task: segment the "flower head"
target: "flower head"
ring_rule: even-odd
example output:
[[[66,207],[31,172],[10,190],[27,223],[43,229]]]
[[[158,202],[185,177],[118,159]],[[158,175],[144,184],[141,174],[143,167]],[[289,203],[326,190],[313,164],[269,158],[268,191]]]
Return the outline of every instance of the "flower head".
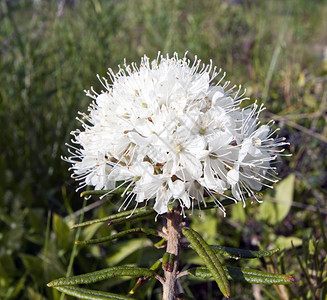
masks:
[[[204,193],[210,195],[216,202],[220,209],[224,211],[217,197],[223,195],[245,203],[245,195],[256,198],[255,192],[277,180],[275,170],[271,163],[281,151],[275,148],[286,144],[283,138],[274,138],[275,131],[271,132],[272,121],[265,125],[260,125],[259,116],[264,108],[255,103],[244,108],[240,107],[241,102],[246,99],[241,91],[241,87],[230,86],[229,82],[222,84],[225,73],[217,80],[222,71],[211,64],[206,65],[196,58],[192,62],[185,57],[179,58],[176,53],[172,57],[158,55],[157,59],[151,61],[145,55],[141,60],[140,67],[135,64],[121,66],[116,74],[110,68],[108,73],[111,83],[104,78],[99,78],[106,91],[99,94],[92,90],[85,93],[94,99],[89,108],[89,114],[83,114],[82,125],[84,130],[73,132],[72,143],[79,146],[69,146],[72,156],[64,159],[72,163],[73,177],[80,181],[80,188],[90,185],[97,190],[114,188],[123,183],[127,183],[124,207],[134,200],[138,204],[151,199],[155,201],[154,208],[159,215],[168,212],[168,203],[178,200],[183,208],[193,208],[194,202],[205,202]]]

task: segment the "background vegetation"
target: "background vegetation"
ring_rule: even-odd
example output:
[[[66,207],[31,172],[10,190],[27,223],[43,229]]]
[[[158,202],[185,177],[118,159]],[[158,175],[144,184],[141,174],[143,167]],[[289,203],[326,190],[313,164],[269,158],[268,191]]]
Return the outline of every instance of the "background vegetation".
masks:
[[[264,102],[267,107],[264,117],[267,121],[271,118],[276,119],[283,135],[289,139],[292,157],[285,157],[279,164],[281,178],[287,178],[277,186],[275,194],[264,190],[265,205],[249,204],[245,210],[238,205],[228,208],[228,216],[223,219],[217,210],[193,216],[193,224],[209,242],[250,249],[281,247],[283,251],[272,260],[245,262],[245,266],[288,273],[296,277],[296,283],[287,288],[232,285],[234,299],[325,299],[327,290],[326,267],[327,240],[324,231],[326,225],[327,167],[327,90],[327,2],[299,0],[243,1],[212,0],[194,1],[169,0],[165,1],[137,0],[44,1],[2,0],[0,4],[0,281],[0,299],[60,299],[60,294],[45,286],[50,280],[66,275],[73,248],[75,233],[68,228],[79,220],[83,201],[75,191],[76,185],[69,177],[68,165],[59,158],[68,153],[64,143],[70,140],[69,132],[80,125],[75,119],[78,110],[86,112],[89,100],[82,91],[93,85],[97,91],[101,89],[95,74],[105,75],[107,67],[114,68],[126,58],[128,62],[137,61],[145,53],[154,59],[159,49],[162,53],[178,51],[181,55],[188,49],[190,58],[197,54],[205,63],[211,59],[226,71],[228,80],[245,85],[249,98]],[[72,274],[79,274],[118,264],[135,263],[148,266],[163,253],[151,250],[152,241],[138,237],[132,240],[124,240],[105,247],[96,246],[77,249],[78,254],[72,264]],[[220,299],[218,292],[213,282],[192,281],[184,284],[187,294],[199,299]],[[86,219],[104,216],[114,212],[120,199],[110,198],[100,202],[96,198],[87,202]],[[116,280],[101,284],[100,289],[125,293],[131,285],[129,281]],[[105,227],[94,226],[80,232],[81,238],[89,238],[114,231]],[[160,288],[154,283],[149,283],[148,293],[139,295],[140,299],[160,299]],[[197,263],[191,254],[184,257],[184,264]],[[150,226],[160,226],[160,220]],[[147,248],[139,250],[142,245]]]

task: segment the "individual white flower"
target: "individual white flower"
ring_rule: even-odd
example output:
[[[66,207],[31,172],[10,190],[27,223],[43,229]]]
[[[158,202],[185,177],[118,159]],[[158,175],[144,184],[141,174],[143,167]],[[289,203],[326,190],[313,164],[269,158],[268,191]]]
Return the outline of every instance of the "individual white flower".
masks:
[[[245,196],[257,197],[255,192],[277,180],[274,167],[270,164],[281,152],[280,147],[286,144],[282,138],[274,139],[275,132],[270,130],[271,122],[263,126],[259,120],[259,116],[264,107],[255,103],[244,108],[240,107],[241,102],[246,99],[241,91],[241,87],[230,86],[228,82],[222,84],[225,74],[218,80],[214,81],[221,72],[211,62],[206,65],[196,58],[192,62],[186,58],[186,54],[180,59],[176,53],[172,57],[159,55],[153,62],[145,55],[141,60],[141,66],[124,64],[116,74],[109,68],[110,83],[104,78],[99,78],[106,91],[99,94],[92,90],[85,93],[94,99],[89,108],[89,115],[81,114],[83,130],[75,130],[70,148],[71,157],[64,159],[72,164],[73,176],[80,181],[80,188],[90,185],[97,190],[112,190],[126,183],[125,199],[121,207],[126,209],[133,200],[136,205],[153,199],[155,212],[162,214],[167,212],[169,203],[177,200],[183,209],[193,208],[195,203],[205,202],[205,198],[208,194],[223,212],[224,208],[219,201],[219,195],[245,202]]]

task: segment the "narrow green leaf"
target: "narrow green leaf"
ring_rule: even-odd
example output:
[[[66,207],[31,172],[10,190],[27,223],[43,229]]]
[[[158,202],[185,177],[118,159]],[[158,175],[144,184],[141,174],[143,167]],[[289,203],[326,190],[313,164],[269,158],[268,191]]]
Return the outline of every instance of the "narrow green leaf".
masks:
[[[325,286],[321,289],[320,294],[320,296],[319,300],[323,300],[327,299],[327,286]]]
[[[104,280],[115,277],[129,276],[130,277],[150,277],[155,276],[155,272],[151,270],[144,268],[140,268],[125,266],[120,266],[118,267],[113,267],[93,272],[75,276],[61,278],[54,280],[46,285],[50,287],[65,286],[81,284],[87,284],[96,282]]]
[[[158,242],[153,245],[157,248],[162,248],[166,246],[167,240],[164,238],[163,238]]]
[[[68,277],[71,275],[74,262],[76,256],[78,251],[77,249],[77,245],[75,244],[74,243],[73,248],[70,257],[68,267],[66,273],[66,277]],[[80,217],[78,222],[82,222],[84,219],[85,208],[86,206],[87,200],[88,199],[84,198],[83,204]],[[78,240],[81,233],[81,228],[78,228],[76,232],[75,233],[74,241],[75,243],[77,239]],[[64,293],[61,293],[60,298],[59,300],[64,300]]]
[[[291,240],[292,247],[300,267],[302,271],[302,273],[306,279],[308,284],[308,286],[312,287],[312,282],[311,282],[309,273],[308,272],[307,268],[305,268],[302,261],[300,256],[298,252],[295,248],[295,246]]]
[[[109,242],[113,240],[132,233],[143,233],[147,235],[152,235],[156,236],[157,234],[157,232],[156,231],[152,229],[134,228],[135,229],[131,229],[124,231],[118,233],[113,235],[107,236],[101,238],[88,240],[82,241],[75,241],[75,244],[79,245],[83,245],[98,244]]]
[[[224,269],[229,280],[244,281],[253,284],[276,285],[285,285],[293,283],[295,281],[293,277],[289,275],[269,273],[251,269],[244,268],[240,268],[228,266],[223,266]],[[189,274],[203,279],[208,279],[213,278],[212,274],[207,267],[198,267],[197,268],[193,268],[187,271]]]
[[[175,259],[175,255],[171,253],[167,252],[165,252],[162,258],[162,266],[163,270],[170,272],[172,272],[174,265]]]
[[[129,291],[128,295],[134,295],[138,289],[139,290],[151,277],[141,277],[143,278],[139,278],[133,288]],[[155,271],[160,268],[162,264],[160,259],[159,258],[149,269]]]
[[[108,222],[108,225],[115,225],[125,223],[128,221],[129,222],[133,220],[138,220],[142,218],[144,218],[153,214],[153,210],[142,213],[134,214],[133,212],[133,215],[126,217],[117,218],[113,220]]]
[[[138,209],[126,211],[116,214],[103,218],[92,220],[85,222],[73,225],[70,229],[76,229],[74,228],[82,227],[98,223],[109,222],[111,223],[109,224],[113,224],[118,221],[117,220],[121,221],[122,220],[127,221],[138,218],[148,216],[152,214],[154,214],[154,212],[153,208],[143,207]]]
[[[106,292],[98,291],[87,289],[76,287],[69,287],[63,286],[65,287],[54,287],[59,291],[72,296],[77,297],[80,299],[102,300],[112,299],[119,300],[130,300],[134,298],[132,298],[121,295]]]
[[[325,249],[327,249],[327,239],[325,231],[326,230],[324,225],[322,216],[320,211],[318,208],[318,218],[321,230],[321,234],[322,236]]]
[[[22,277],[17,281],[16,281],[13,289],[8,289],[8,291],[6,295],[6,299],[13,299],[18,298],[21,291],[25,286],[26,288],[26,279],[27,275],[26,274]]]
[[[162,264],[160,259],[158,259],[150,268],[150,270],[156,271],[157,270],[161,267],[161,263]]]
[[[226,257],[231,258],[237,259],[244,258],[255,258],[268,257],[273,255],[277,253],[281,249],[277,248],[271,250],[257,251],[238,249],[236,248],[224,247],[216,245],[210,245],[210,247],[216,254],[220,254]]]
[[[198,233],[191,229],[186,227],[185,226],[182,230],[183,235],[187,238],[193,248],[203,260],[205,264],[210,271],[218,286],[223,295],[228,298],[230,295],[230,290],[228,281],[224,270],[220,262],[214,252]]]
[[[80,196],[82,197],[93,196],[102,196],[106,194],[110,195],[111,194],[115,194],[120,195],[127,189],[124,187],[113,190],[90,190],[81,192]]]
[[[167,270],[168,263],[169,259],[169,254],[170,253],[166,252],[163,254],[162,261],[162,266],[164,270]]]

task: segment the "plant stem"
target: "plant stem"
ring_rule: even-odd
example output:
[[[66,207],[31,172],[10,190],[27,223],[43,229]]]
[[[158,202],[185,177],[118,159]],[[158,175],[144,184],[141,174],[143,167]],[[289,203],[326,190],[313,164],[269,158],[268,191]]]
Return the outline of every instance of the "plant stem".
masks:
[[[164,273],[165,281],[163,287],[163,300],[176,300],[177,275],[179,263],[180,240],[181,234],[181,229],[183,225],[182,214],[181,216],[180,210],[174,210],[166,214],[168,235],[166,252],[170,254],[170,255],[174,255],[173,266],[168,263],[167,267],[164,267]]]

